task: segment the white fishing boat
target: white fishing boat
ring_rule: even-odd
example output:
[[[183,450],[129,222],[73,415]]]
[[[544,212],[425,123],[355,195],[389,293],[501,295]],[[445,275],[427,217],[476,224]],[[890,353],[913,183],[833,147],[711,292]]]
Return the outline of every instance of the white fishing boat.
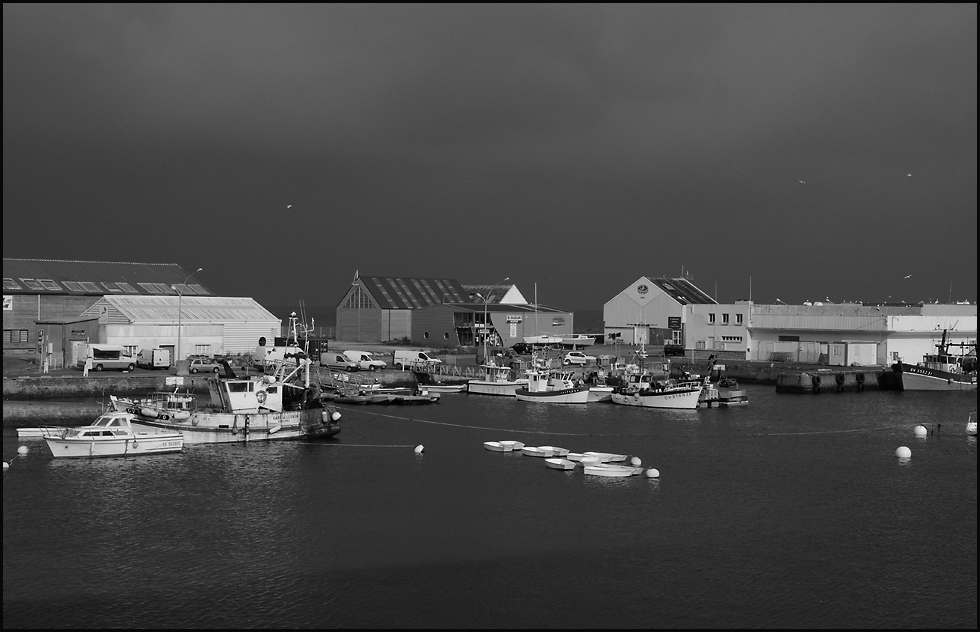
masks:
[[[182,433],[134,427],[133,421],[136,416],[131,413],[114,411],[107,411],[99,416],[91,425],[80,427],[41,427],[42,435],[54,458],[86,458],[147,455],[180,452],[185,444]]]
[[[977,435],[977,412],[971,412],[968,417],[968,421],[966,427],[966,431],[968,435],[975,436]]]
[[[238,377],[227,362],[223,363],[225,373],[208,379],[210,401],[198,399],[187,418],[180,419],[146,415],[141,407],[135,414],[134,425],[180,432],[186,444],[207,443],[231,443],[257,441],[332,437],[340,432],[340,413],[334,408],[323,406],[318,385],[310,381],[311,362],[304,351],[288,354],[283,362],[275,364],[272,374]],[[295,339],[299,339],[297,321],[294,314],[291,321]],[[119,398],[111,397],[114,407],[125,406]]]
[[[513,397],[518,389],[524,386],[529,382],[526,378],[512,378],[512,371],[510,367],[489,363],[481,366],[485,377],[469,380],[466,385],[466,392],[472,394],[502,396]]]
[[[552,469],[565,470],[573,470],[576,466],[575,462],[562,458],[554,457],[556,458],[546,458],[545,461],[547,467]]]
[[[544,403],[569,404],[586,404],[589,400],[589,387],[576,383],[571,372],[567,372],[543,369],[532,369],[527,372],[528,384],[516,390],[515,395],[518,401]]]
[[[641,351],[639,355],[641,363],[633,370],[624,375],[625,385],[618,388],[612,395],[612,402],[616,404],[640,407],[668,409],[695,409],[699,407],[702,392],[708,383],[708,378],[700,379],[679,380],[670,378],[669,362],[664,363],[662,368],[658,366],[656,373],[664,378],[655,380],[653,372],[649,372],[644,369],[642,363],[645,353]]]
[[[971,343],[953,343],[948,340],[947,330],[943,330],[941,341],[936,344],[937,353],[924,355],[922,361],[914,365],[903,362],[893,364],[893,371],[900,373],[902,390],[977,391],[977,353],[975,340]],[[959,347],[959,353],[951,352],[952,347]]]

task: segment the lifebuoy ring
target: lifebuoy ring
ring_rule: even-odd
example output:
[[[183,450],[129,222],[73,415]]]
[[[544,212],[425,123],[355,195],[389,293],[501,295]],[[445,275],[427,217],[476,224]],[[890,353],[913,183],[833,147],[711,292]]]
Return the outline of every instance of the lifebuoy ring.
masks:
[[[260,404],[264,404],[265,403],[267,399],[267,395],[266,391],[258,391],[256,395],[257,400]]]

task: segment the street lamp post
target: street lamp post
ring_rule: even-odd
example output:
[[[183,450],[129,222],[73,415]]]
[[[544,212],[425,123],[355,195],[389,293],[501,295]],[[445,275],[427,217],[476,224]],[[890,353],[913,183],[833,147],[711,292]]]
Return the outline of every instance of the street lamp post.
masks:
[[[487,355],[488,351],[487,347],[488,335],[488,302],[493,296],[493,290],[499,285],[509,280],[509,276],[490,287],[492,288],[487,297],[485,297],[478,292],[473,294],[483,300],[484,304],[483,336],[484,358],[484,363],[488,364]]]
[[[186,277],[180,286],[175,285],[171,287],[178,293],[178,331],[176,357],[174,360],[175,365],[181,358],[182,317],[182,296],[183,292],[181,288],[186,285],[187,281],[195,274],[201,272],[204,268],[198,268],[197,270]]]

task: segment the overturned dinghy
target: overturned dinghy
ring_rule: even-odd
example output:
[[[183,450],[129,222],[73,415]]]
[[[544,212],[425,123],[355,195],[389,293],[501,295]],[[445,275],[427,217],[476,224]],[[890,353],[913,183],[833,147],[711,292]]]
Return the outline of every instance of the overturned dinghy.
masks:
[[[545,461],[547,467],[552,469],[565,470],[572,470],[576,468],[576,463],[567,459],[561,458],[546,458]]]

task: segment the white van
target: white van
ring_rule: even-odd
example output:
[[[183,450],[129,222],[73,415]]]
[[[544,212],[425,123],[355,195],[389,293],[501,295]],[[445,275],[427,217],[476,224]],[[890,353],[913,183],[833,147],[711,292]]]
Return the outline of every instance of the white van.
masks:
[[[360,370],[376,371],[385,369],[388,366],[386,362],[376,357],[371,352],[356,350],[347,350],[342,353],[350,361],[358,364]]]
[[[151,349],[142,349],[137,356],[137,366],[144,368],[156,369],[160,368],[167,369],[171,368],[171,355],[169,349],[157,348]]]
[[[136,367],[136,358],[128,346],[88,343],[86,351],[86,359],[79,361],[79,367],[84,368],[86,361],[91,358],[91,367],[93,371],[113,370],[133,371]]]
[[[425,351],[415,350],[394,350],[393,364],[404,371],[406,367],[412,368],[422,365],[437,365],[443,363],[439,359],[429,356]]]

